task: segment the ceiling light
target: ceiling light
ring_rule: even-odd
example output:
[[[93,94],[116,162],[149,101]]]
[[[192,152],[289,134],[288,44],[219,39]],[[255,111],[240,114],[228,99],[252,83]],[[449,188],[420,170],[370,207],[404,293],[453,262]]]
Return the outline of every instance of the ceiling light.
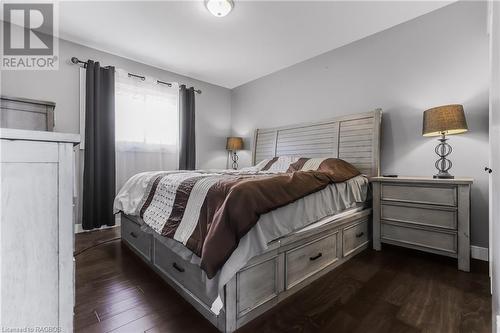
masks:
[[[223,17],[230,13],[234,6],[234,4],[232,0],[205,0],[205,4],[206,8],[210,11],[210,13],[217,17]]]

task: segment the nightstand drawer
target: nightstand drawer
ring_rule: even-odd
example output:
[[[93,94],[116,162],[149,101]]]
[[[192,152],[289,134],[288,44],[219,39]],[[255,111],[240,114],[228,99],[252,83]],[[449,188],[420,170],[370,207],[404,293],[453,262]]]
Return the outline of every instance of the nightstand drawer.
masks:
[[[457,254],[457,237],[456,233],[450,232],[441,232],[432,230],[416,228],[409,226],[381,223],[381,239],[386,242],[393,243],[401,243],[404,245],[420,248],[434,250],[450,254]]]
[[[382,184],[381,189],[381,199],[386,200],[404,202],[419,203],[452,206],[457,206],[457,190],[455,186],[420,186],[408,184]]]
[[[457,219],[456,212],[453,208],[437,209],[432,209],[421,207],[385,204],[381,204],[381,219],[386,220],[402,222],[420,225],[438,227],[455,230],[457,229]]]

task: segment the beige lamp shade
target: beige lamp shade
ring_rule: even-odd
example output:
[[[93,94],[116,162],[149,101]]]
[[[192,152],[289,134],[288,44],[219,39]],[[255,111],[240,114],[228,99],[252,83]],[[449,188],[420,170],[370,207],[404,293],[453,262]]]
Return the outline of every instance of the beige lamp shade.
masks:
[[[423,116],[423,123],[422,136],[438,136],[444,134],[448,135],[466,132],[468,129],[463,107],[464,106],[456,104],[454,105],[446,105],[433,108],[424,111]]]
[[[239,150],[243,149],[244,145],[243,143],[243,139],[240,137],[227,137],[226,151],[227,150],[232,151]]]

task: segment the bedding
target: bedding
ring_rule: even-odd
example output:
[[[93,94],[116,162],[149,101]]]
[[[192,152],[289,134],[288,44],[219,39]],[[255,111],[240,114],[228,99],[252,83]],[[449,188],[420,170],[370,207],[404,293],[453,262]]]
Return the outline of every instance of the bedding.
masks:
[[[183,244],[201,259],[200,266],[206,273],[209,280],[215,276],[237,247],[239,242],[255,225],[261,215],[291,203],[299,199],[323,189],[333,183],[340,183],[359,175],[359,171],[343,160],[334,159],[335,171],[319,171],[313,170],[289,173],[250,171],[235,172],[183,171],[144,173],[132,177],[117,195],[115,202],[115,211],[121,211],[129,215],[139,215],[146,224],[159,234],[177,241]]]
[[[208,298],[212,300],[211,309],[214,314],[218,315],[223,306],[224,287],[234,276],[240,270],[253,258],[265,252],[271,244],[288,235],[307,231],[364,209],[368,190],[368,180],[365,176],[359,175],[345,182],[330,184],[322,190],[316,192],[306,196],[290,204],[261,215],[257,223],[240,241],[237,247],[214,278],[208,279],[204,272],[198,277],[205,285],[205,291]],[[173,239],[160,236],[142,221],[139,216],[126,216],[141,226],[143,231],[154,234],[157,239],[187,262],[199,266],[201,259],[181,243]]]

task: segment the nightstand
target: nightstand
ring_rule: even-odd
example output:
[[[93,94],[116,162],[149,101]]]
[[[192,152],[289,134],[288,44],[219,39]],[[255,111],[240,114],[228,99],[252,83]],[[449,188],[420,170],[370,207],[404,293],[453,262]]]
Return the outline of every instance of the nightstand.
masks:
[[[470,271],[470,190],[473,182],[473,178],[438,179],[419,177],[371,177],[373,188],[373,248],[381,251],[381,243],[391,244],[452,257],[458,259],[458,269],[464,271]]]

